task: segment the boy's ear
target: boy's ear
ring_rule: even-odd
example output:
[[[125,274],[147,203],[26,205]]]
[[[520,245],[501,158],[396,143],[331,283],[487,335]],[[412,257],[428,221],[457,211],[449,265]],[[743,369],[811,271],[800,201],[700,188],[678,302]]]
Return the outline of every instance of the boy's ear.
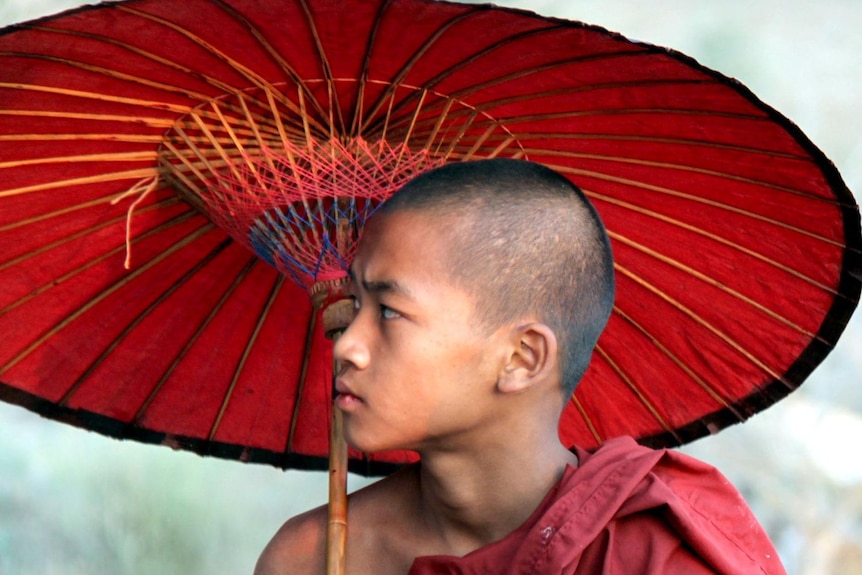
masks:
[[[518,393],[552,377],[555,372],[558,361],[558,353],[557,340],[553,331],[546,324],[536,322],[517,326],[513,328],[511,343],[508,360],[501,373],[497,385],[498,390],[504,393]]]

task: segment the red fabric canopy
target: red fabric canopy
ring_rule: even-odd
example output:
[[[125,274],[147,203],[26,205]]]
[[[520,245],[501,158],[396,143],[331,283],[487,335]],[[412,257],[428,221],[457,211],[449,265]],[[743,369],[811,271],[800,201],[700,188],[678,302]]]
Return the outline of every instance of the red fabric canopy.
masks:
[[[537,160],[567,175],[591,197],[609,229],[617,264],[617,305],[582,385],[562,417],[561,437],[586,448],[625,433],[653,446],[680,444],[744,419],[795,389],[832,348],[858,302],[862,272],[858,207],[831,163],[794,125],[738,84],[675,52],[632,41],[596,27],[499,8],[417,0],[133,0],[78,10],[2,31],[0,49],[0,398],[103,433],[286,467],[325,467],[332,350],[319,329],[306,289],[281,275],[192,206],[181,176],[204,184],[264,147],[381,140],[449,162],[497,156]],[[410,454],[354,455],[353,470],[374,473]],[[130,220],[130,269],[125,269],[128,190],[148,186]]]

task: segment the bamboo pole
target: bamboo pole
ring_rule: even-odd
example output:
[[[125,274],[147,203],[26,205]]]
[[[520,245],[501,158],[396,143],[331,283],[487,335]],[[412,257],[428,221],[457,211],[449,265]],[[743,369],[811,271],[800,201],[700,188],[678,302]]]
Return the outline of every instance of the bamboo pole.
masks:
[[[326,556],[326,575],[344,575],[346,571],[345,555],[347,532],[347,483],[348,449],[343,430],[343,413],[333,405],[330,429],[329,480],[329,497]],[[352,316],[352,302],[347,299],[341,299],[331,303],[323,308],[322,316],[324,329],[327,337],[335,343],[347,326]],[[339,362],[333,359],[333,391],[334,389],[334,380],[340,370]]]

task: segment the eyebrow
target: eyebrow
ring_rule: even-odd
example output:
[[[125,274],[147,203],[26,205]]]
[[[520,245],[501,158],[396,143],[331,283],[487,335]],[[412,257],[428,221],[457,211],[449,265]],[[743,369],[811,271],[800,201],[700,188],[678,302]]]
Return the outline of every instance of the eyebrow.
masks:
[[[361,284],[362,288],[366,291],[374,294],[389,293],[410,299],[414,299],[409,289],[402,284],[394,280],[364,280],[358,281],[352,269],[348,273],[350,280],[355,284]]]

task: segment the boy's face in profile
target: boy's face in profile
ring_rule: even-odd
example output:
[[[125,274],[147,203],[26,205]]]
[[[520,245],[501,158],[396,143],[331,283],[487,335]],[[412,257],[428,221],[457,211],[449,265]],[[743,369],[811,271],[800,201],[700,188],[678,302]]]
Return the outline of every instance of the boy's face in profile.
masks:
[[[337,381],[336,406],[344,412],[345,435],[350,445],[367,452],[396,449],[425,450],[474,429],[494,414],[489,404],[504,353],[493,351],[503,331],[487,334],[474,320],[472,295],[452,284],[447,266],[448,243],[445,231],[460,223],[458,218],[442,218],[418,212],[404,211],[377,217],[366,229],[351,270],[356,317],[335,345],[335,355],[344,365]]]

